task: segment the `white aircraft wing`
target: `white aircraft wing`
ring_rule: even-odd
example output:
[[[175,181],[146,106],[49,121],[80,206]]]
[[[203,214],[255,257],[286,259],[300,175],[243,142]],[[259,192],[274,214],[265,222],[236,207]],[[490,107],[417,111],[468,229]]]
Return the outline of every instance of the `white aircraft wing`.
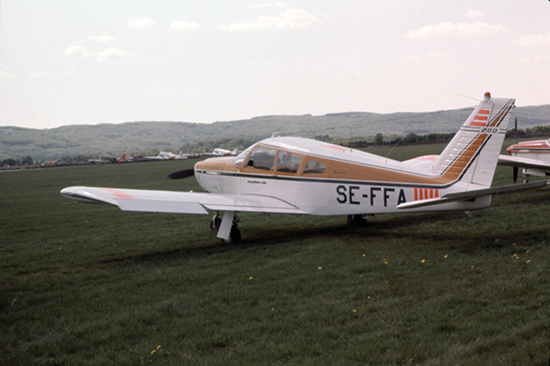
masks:
[[[284,213],[302,214],[306,212],[280,199],[259,195],[238,195],[185,192],[106,188],[81,186],[79,187],[68,187],[61,190],[61,194],[68,198],[89,203],[106,203],[116,206],[125,211],[160,212],[173,213],[208,214],[206,209],[213,210],[249,212]]]
[[[524,158],[515,156],[499,155],[498,163],[501,165],[510,166],[523,167],[527,168],[544,169],[550,170],[550,162],[546,162],[541,160],[536,159]]]
[[[497,187],[466,191],[447,194],[439,198],[420,200],[403,203],[397,206],[398,209],[408,209],[428,206],[459,201],[465,201],[484,196],[508,193],[525,190],[544,187],[545,186],[550,185],[550,180],[544,180],[523,184],[517,184]]]

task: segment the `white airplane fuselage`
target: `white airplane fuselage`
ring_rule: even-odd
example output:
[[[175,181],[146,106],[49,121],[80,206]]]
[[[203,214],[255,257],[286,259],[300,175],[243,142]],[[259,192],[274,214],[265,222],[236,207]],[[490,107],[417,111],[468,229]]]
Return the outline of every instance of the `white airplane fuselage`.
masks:
[[[358,215],[403,212],[396,207],[404,203],[426,199],[435,199],[447,193],[466,190],[464,183],[446,179],[438,174],[426,174],[426,170],[417,168],[410,162],[401,162],[360,151],[318,141],[294,137],[277,137],[264,140],[251,147],[237,157],[211,158],[195,164],[195,177],[203,189],[209,193],[257,195],[275,197],[297,207],[305,213],[315,215]],[[410,211],[476,210],[491,206],[492,198],[488,196],[484,199],[476,199],[470,202],[455,202],[439,205],[435,207],[411,209]],[[263,149],[263,157],[269,157],[269,161],[258,167],[248,164],[257,149]],[[293,156],[295,163],[291,169],[283,168],[283,158],[289,155]]]

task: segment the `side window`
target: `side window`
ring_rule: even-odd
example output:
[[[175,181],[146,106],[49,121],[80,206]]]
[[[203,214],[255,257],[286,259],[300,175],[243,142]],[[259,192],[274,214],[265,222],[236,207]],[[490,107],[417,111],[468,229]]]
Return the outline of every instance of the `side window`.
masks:
[[[299,167],[302,160],[302,156],[283,151],[279,151],[277,158],[277,172],[297,173]]]
[[[250,155],[246,163],[246,167],[258,169],[270,170],[274,169],[275,161],[276,150],[268,148],[261,146],[256,146]]]
[[[319,162],[312,159],[309,159],[306,164],[304,170],[303,174],[321,174],[325,172],[326,166],[323,164]]]

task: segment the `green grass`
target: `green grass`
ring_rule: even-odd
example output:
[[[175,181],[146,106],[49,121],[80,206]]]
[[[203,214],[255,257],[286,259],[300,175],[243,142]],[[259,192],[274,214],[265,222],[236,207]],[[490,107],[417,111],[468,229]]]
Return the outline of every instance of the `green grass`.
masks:
[[[122,212],[108,205],[87,205],[61,198],[58,190],[69,185],[91,185],[133,188],[200,190],[194,179],[172,181],[165,179],[166,174],[190,167],[193,161],[62,168],[0,173],[2,218],[0,225],[0,365],[99,365],[103,364],[222,365],[482,365],[547,365],[550,352],[550,276],[550,228],[546,214],[550,188],[496,197],[494,206],[469,217],[461,213],[383,215],[370,219],[364,227],[348,227],[345,217],[320,217],[280,215],[240,214],[243,244],[225,245],[208,228],[209,216]],[[402,159],[423,153],[439,153],[441,146],[398,147],[391,153]],[[494,184],[511,184],[511,168],[498,168]]]

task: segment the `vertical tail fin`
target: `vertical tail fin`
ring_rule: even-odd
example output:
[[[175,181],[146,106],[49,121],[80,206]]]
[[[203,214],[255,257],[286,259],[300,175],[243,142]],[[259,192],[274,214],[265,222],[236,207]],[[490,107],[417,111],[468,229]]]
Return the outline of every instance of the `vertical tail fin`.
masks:
[[[471,183],[487,187],[491,186],[492,181],[498,160],[498,156],[502,147],[509,121],[509,112],[514,106],[515,99],[501,98],[491,98],[490,93],[485,93],[485,97],[474,110],[436,161],[432,167],[434,173],[445,177],[450,181],[460,181],[466,183]]]

